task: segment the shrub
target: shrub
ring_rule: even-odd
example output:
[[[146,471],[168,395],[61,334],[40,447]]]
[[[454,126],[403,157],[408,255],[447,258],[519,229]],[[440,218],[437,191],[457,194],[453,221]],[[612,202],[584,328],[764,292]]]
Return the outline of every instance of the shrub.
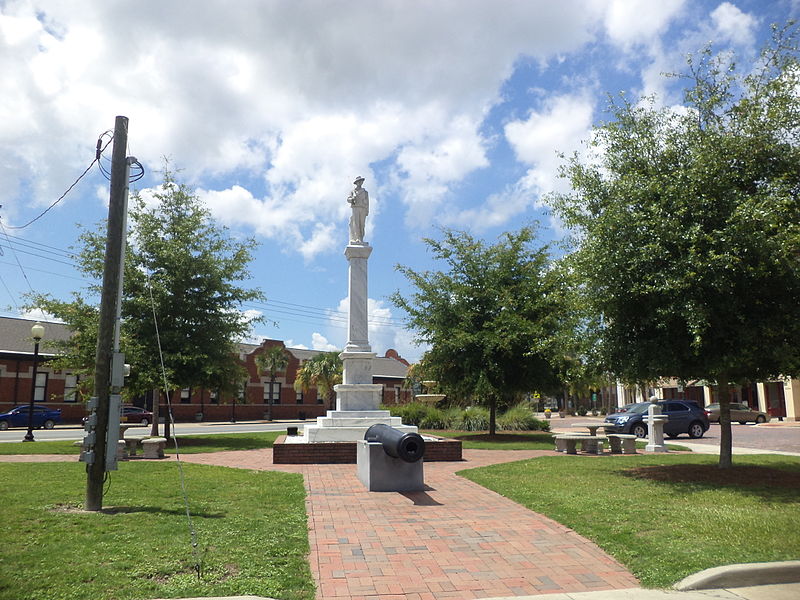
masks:
[[[442,410],[434,406],[426,406],[426,412],[418,426],[424,429],[444,430],[448,428],[448,423],[447,414]]]
[[[458,429],[466,431],[484,431],[489,429],[489,410],[482,407],[469,407],[463,411],[461,422],[457,428]]]
[[[497,419],[497,426],[499,430],[520,431],[530,431],[541,430],[545,431],[549,430],[549,422],[536,419],[535,414],[527,404],[522,403],[512,407],[502,414]]]
[[[586,416],[587,412],[587,410],[585,407],[581,406],[576,411],[578,416]]]

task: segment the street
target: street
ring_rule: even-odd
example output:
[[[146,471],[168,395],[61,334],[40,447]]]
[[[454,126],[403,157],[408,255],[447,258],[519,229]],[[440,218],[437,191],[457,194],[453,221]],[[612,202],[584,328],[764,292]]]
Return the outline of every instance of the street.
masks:
[[[236,423],[225,422],[177,423],[175,427],[178,435],[240,433],[285,430],[288,425],[295,425],[304,423],[295,421],[289,422],[249,422],[245,421]],[[81,426],[75,425],[62,425],[51,430],[39,429],[33,429],[35,440],[43,441],[54,440],[78,440],[83,439],[85,432]],[[0,431],[0,442],[20,442],[27,431],[24,427]],[[130,428],[126,430],[132,435],[149,435],[152,426]],[[163,424],[161,430],[163,434]]]
[[[758,425],[752,424],[743,425],[736,423],[732,425],[733,447],[747,449],[800,453],[800,423],[784,421],[773,420],[768,423]],[[692,439],[684,434],[674,439],[667,439],[668,443],[688,446],[696,444],[718,448],[720,439],[720,426],[716,423],[712,423],[710,428],[702,438]],[[599,417],[568,417],[561,419],[551,419],[551,429],[563,432],[575,432],[569,428],[571,423],[602,422],[603,418]]]
[[[769,423],[758,425],[750,424],[742,425],[737,423],[732,425],[732,438],[734,447],[800,453],[800,424],[790,424],[774,420]],[[720,436],[720,426],[716,423],[712,423],[710,428],[703,437],[699,439],[689,440],[687,436],[681,436],[675,441],[679,443],[684,440],[706,445],[719,446]]]

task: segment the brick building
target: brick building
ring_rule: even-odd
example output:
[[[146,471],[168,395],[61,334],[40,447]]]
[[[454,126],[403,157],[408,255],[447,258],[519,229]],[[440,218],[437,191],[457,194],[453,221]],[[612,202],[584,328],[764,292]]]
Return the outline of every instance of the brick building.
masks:
[[[247,370],[247,380],[237,398],[204,389],[187,389],[174,391],[171,400],[174,418],[178,421],[198,420],[263,420],[269,411],[274,419],[311,419],[325,414],[331,407],[331,401],[318,395],[314,388],[305,394],[295,391],[294,384],[297,372],[303,362],[315,356],[319,351],[286,347],[282,341],[267,339],[260,344],[239,344],[239,358]],[[36,321],[16,318],[0,317],[0,413],[17,405],[29,403],[32,387],[34,343],[31,337],[31,327]],[[48,343],[53,340],[65,340],[69,338],[69,329],[61,323],[45,323],[45,336],[40,345],[39,362],[34,398],[36,403],[62,409],[63,422],[79,422],[86,412],[82,399],[77,392],[78,376],[72,372],[52,369],[46,363],[55,356]],[[373,362],[373,383],[384,385],[384,403],[391,404],[411,400],[411,392],[402,388],[409,363],[390,348],[383,357],[377,357]],[[259,373],[254,358],[271,346],[283,347],[289,359],[286,369],[276,375],[274,385],[270,380],[269,374]],[[133,403],[151,409],[152,395],[136,399]]]

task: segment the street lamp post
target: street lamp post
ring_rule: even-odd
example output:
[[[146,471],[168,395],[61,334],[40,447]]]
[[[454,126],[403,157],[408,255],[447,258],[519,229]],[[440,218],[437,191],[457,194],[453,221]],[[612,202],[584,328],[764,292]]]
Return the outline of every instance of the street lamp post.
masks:
[[[44,335],[45,330],[43,325],[38,322],[31,327],[31,333],[35,343],[34,350],[32,378],[30,401],[29,405],[28,428],[27,432],[23,440],[25,442],[30,442],[35,441],[33,433],[33,417],[35,397],[37,374],[39,344]]]

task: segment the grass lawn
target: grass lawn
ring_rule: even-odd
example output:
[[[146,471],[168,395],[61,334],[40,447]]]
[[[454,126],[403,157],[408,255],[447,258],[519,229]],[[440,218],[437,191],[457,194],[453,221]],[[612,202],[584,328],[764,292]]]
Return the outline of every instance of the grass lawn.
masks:
[[[502,431],[493,436],[489,435],[488,432],[471,432],[430,430],[423,433],[462,440],[462,448],[469,449],[512,450],[554,450],[554,444],[551,432],[524,432]],[[668,448],[675,450],[687,450],[687,448],[679,445],[668,444]],[[636,441],[637,448],[643,449],[646,445],[646,441]]]
[[[800,459],[794,457],[757,455],[734,457],[734,469],[724,470],[717,468],[718,457],[706,455],[650,455],[631,457],[552,456],[459,472],[469,479],[565,525],[593,541],[631,570],[646,587],[669,587],[687,575],[711,567],[735,563],[793,560],[800,558],[800,537],[797,533],[797,515],[800,508]]]
[[[551,432],[499,432],[492,437],[486,432],[474,432],[431,430],[423,432],[433,435],[461,440],[463,449],[524,450],[552,450],[554,446]]]
[[[204,435],[178,436],[179,451],[183,454],[267,448],[271,448],[276,438],[286,433],[285,431],[272,431],[270,432],[258,432]],[[18,442],[0,443],[0,455],[29,454],[79,454],[81,448],[74,446],[74,441],[37,441],[32,443]],[[167,454],[174,454],[174,445],[171,440],[167,445],[166,450]]]
[[[183,464],[193,523],[197,533],[197,550],[202,568],[198,579],[176,463],[134,462],[120,464],[120,470],[110,474],[102,513],[86,513],[79,510],[85,492],[86,478],[83,465],[76,463],[0,464],[0,496],[5,524],[0,547],[0,600],[77,600],[111,598],[122,600],[202,596],[256,595],[295,600],[313,600],[314,585],[307,561],[308,545],[302,476],[277,472],[262,472]]]

